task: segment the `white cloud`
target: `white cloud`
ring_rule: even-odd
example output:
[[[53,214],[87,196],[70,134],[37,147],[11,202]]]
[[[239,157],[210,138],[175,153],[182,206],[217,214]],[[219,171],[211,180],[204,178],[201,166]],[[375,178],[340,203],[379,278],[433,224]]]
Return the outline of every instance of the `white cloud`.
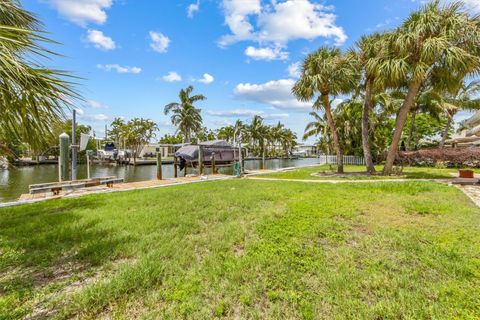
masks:
[[[169,82],[181,81],[182,79],[182,78],[177,72],[171,71],[166,75],[162,77],[163,80]]]
[[[307,102],[300,102],[292,95],[291,90],[296,81],[292,79],[281,79],[279,80],[275,80],[260,84],[242,83],[238,84],[234,90],[234,94],[237,98],[245,100],[252,101],[264,104],[268,104],[278,109],[298,111],[310,111],[313,103]]]
[[[213,82],[214,81],[214,77],[211,75],[207,73],[204,73],[202,78],[200,79],[195,80],[199,82],[201,83],[208,84],[209,84]]]
[[[253,117],[253,116],[262,114],[263,112],[258,110],[246,109],[234,109],[232,110],[219,110],[221,111],[215,110],[211,110],[207,111],[208,114],[213,116],[222,117]]]
[[[77,115],[80,117],[82,117],[84,114],[84,110],[80,108],[75,108],[76,114]]]
[[[285,119],[289,117],[289,114],[285,113],[277,113],[273,114],[267,114],[261,115],[263,119],[268,120],[278,120]]]
[[[86,40],[94,45],[95,48],[99,49],[108,50],[112,50],[116,48],[116,45],[114,41],[109,37],[104,35],[103,32],[96,30],[88,30]]]
[[[286,46],[289,41],[299,39],[313,40],[319,37],[329,38],[333,38],[337,45],[343,44],[347,38],[343,28],[336,25],[336,15],[331,12],[332,7],[328,7],[321,4],[311,2],[311,0],[297,0],[273,1],[269,4],[262,6],[260,0],[223,0],[223,8],[225,16],[225,22],[232,33],[224,36],[219,40],[219,46],[226,46],[232,43],[245,40],[255,41],[261,43],[273,43],[277,47]],[[255,18],[256,24],[251,23]]]
[[[48,0],[49,3],[65,18],[81,26],[85,27],[89,23],[102,24],[106,22],[107,18],[106,10],[110,8],[112,4],[112,0]]]
[[[83,115],[83,119],[84,118],[91,121],[104,122],[110,119],[110,117],[104,114],[100,114],[102,113],[98,114],[87,114]]]
[[[111,64],[103,65],[99,64],[98,63],[97,68],[107,71],[115,71],[118,73],[129,73],[138,74],[143,71],[142,70],[141,68],[137,67],[121,66],[117,64]]]
[[[463,0],[463,1],[467,7],[467,8],[476,13],[480,13],[480,0]]]
[[[199,11],[200,3],[200,1],[198,0],[196,1],[198,2],[190,4],[187,9],[187,14],[189,18],[193,18],[195,12]]]
[[[290,64],[287,69],[289,76],[293,78],[299,78],[301,74],[301,62],[297,62]]]
[[[87,100],[86,102],[86,106],[92,108],[96,109],[103,108],[107,108],[109,107],[97,101],[93,100]]]
[[[274,48],[256,48],[252,46],[250,46],[244,51],[245,55],[255,60],[265,60],[269,61],[274,60],[284,60],[288,59],[288,52],[282,51],[280,47]]]
[[[151,41],[150,46],[154,51],[161,53],[166,53],[170,42],[170,39],[166,36],[160,32],[149,31],[149,36]]]
[[[210,110],[206,112],[210,115],[215,117],[234,118],[250,118],[256,115],[258,115],[267,120],[285,119],[289,117],[289,114],[285,113],[276,113],[268,114],[261,110],[245,109],[235,109],[231,110]]]

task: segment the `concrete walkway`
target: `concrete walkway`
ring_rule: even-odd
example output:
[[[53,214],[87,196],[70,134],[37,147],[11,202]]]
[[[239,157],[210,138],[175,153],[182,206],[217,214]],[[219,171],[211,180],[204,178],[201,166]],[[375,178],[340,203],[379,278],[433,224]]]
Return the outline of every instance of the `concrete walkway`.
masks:
[[[270,178],[253,176],[247,178],[253,180],[278,181],[300,182],[311,183],[324,183],[328,184],[347,183],[368,183],[391,182],[414,182],[419,181],[428,182],[428,181],[432,182],[436,182],[447,183],[451,181],[451,179],[404,179],[398,178],[400,179],[356,179],[358,180],[350,179],[352,180],[346,179],[339,180],[331,179],[289,179],[275,178]]]
[[[462,191],[468,197],[479,207],[480,207],[480,186],[465,186],[457,185],[456,187]]]
[[[64,192],[62,192],[58,195],[53,195],[53,193],[27,194],[21,195],[18,201],[4,203],[0,203],[0,207],[7,207],[55,199],[66,198],[73,198],[91,194],[107,193],[156,188],[195,183],[223,180],[234,178],[233,176],[216,174],[217,175],[211,175],[199,177],[196,176],[192,177],[182,177],[163,180],[153,180],[115,184],[110,189],[105,185],[78,189]]]

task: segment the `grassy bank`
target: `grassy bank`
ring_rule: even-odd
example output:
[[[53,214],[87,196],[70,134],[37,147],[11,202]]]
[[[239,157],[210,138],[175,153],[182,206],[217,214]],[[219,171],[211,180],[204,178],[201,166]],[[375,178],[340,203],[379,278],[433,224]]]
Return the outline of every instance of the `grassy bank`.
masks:
[[[106,317],[123,318],[182,318],[201,319],[217,317],[246,318],[302,318],[306,319],[357,318],[397,319],[402,318],[474,318],[480,314],[480,261],[478,256],[480,239],[480,211],[456,188],[429,182],[383,183],[364,185],[325,185],[284,182],[234,180],[94,196],[48,202],[0,210],[0,318],[16,318],[28,316],[68,318],[74,316],[90,318]]]
[[[359,180],[404,179],[445,179],[452,178],[452,173],[457,174],[459,169],[425,167],[404,167],[402,173],[398,175],[387,176],[383,176],[379,174],[375,175],[362,175],[330,176],[328,175],[336,172],[336,166],[332,165],[318,165],[320,166],[307,167],[281,172],[272,173],[272,174],[261,175],[262,177],[286,179],[296,179],[329,180],[333,179],[338,180]],[[349,165],[345,165],[343,170],[347,173],[361,173],[365,172],[365,166]],[[380,173],[383,168],[382,166],[376,166],[377,173]],[[314,176],[318,173],[325,174],[325,176]]]

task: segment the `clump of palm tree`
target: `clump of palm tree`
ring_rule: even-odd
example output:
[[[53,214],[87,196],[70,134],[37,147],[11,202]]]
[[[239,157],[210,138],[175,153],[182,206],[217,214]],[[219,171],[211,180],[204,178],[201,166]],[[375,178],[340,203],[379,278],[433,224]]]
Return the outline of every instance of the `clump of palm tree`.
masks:
[[[19,2],[15,0],[0,1],[0,129],[0,152],[6,152],[7,140],[17,139],[29,143],[33,150],[40,150],[47,140],[51,138],[51,128],[58,124],[64,117],[64,109],[72,106],[76,99],[80,98],[73,88],[73,84],[65,79],[70,76],[67,72],[51,69],[42,65],[38,61],[53,54],[41,44],[51,44],[55,42],[45,37],[42,24],[33,14],[23,9]]]
[[[349,55],[345,55],[337,48],[322,47],[313,53],[307,56],[303,63],[301,76],[292,89],[293,94],[301,101],[309,101],[318,96],[312,107],[317,110],[323,109],[325,113],[332,136],[337,158],[337,169],[339,173],[343,173],[343,153],[340,141],[332,113],[331,98],[343,93],[347,93],[357,86],[358,80],[358,67],[355,60]]]
[[[480,71],[479,49],[480,45],[480,25],[478,17],[469,15],[460,1],[441,6],[440,1],[434,1],[421,9],[411,14],[397,30],[387,36],[388,48],[388,53],[385,57],[381,57],[379,71],[388,86],[397,88],[401,86],[406,86],[406,95],[404,101],[397,114],[395,128],[384,168],[385,175],[391,173],[407,117],[416,100],[422,86],[429,80],[437,88],[451,89],[461,79]]]
[[[173,125],[177,127],[177,133],[180,133],[183,137],[185,143],[190,143],[194,133],[199,133],[202,129],[202,123],[201,110],[194,106],[195,102],[206,100],[205,96],[201,94],[191,96],[192,91],[194,90],[193,85],[179,91],[179,102],[174,102],[167,104],[164,108],[165,115],[171,114],[171,121]]]

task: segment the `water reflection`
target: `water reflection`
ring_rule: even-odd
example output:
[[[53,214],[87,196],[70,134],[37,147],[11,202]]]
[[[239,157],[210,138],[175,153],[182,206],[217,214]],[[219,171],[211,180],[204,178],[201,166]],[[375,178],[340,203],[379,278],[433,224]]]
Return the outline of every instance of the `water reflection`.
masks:
[[[28,192],[28,186],[31,184],[43,183],[56,181],[58,177],[58,169],[56,165],[42,165],[38,166],[12,168],[8,170],[0,170],[0,202],[12,201],[17,199],[22,194]],[[103,166],[97,165],[91,167],[91,176],[95,177],[116,176],[123,179],[127,182],[150,180],[156,179],[156,166],[152,165],[142,166]],[[266,160],[266,167],[269,169],[304,166],[318,163],[318,159],[313,158],[307,159],[278,159]],[[255,170],[260,168],[261,164],[261,160],[249,160],[245,162],[245,170]],[[162,165],[163,178],[173,178],[173,165]],[[87,172],[85,165],[78,165],[78,179],[86,178]],[[232,174],[232,168],[219,168],[219,172],[227,174]],[[182,171],[178,176],[184,176]],[[190,167],[188,173],[193,172]]]

